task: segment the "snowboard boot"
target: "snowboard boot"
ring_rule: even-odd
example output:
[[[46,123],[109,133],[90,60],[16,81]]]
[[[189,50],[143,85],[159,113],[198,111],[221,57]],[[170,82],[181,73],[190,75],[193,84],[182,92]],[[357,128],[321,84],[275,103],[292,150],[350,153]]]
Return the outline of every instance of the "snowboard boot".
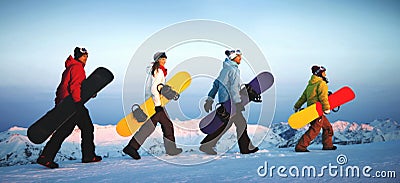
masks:
[[[123,150],[123,152],[131,157],[136,160],[142,159],[141,158],[141,157],[138,152],[137,150],[132,147],[128,145],[129,146],[126,146]]]
[[[239,148],[241,154],[249,154],[257,152],[259,149],[259,148],[254,146],[251,141],[248,135],[247,130],[246,128],[241,135],[238,140],[238,144]],[[238,131],[237,133],[239,133]]]
[[[217,153],[214,148],[208,145],[202,144],[201,144],[199,148],[199,150],[209,155],[217,155]]]
[[[183,149],[181,148],[176,148],[172,150],[169,150],[165,153],[171,156],[174,156],[179,154],[182,153]]]
[[[335,146],[331,146],[333,147],[323,147],[322,150],[335,150],[338,148]]]
[[[84,158],[82,159],[82,163],[87,163],[98,162],[102,160],[102,157],[100,156],[95,155],[94,157],[90,158]]]
[[[52,161],[47,160],[45,156],[40,156],[37,160],[36,162],[39,164],[48,168],[54,169],[55,168],[59,168],[59,165],[56,163]]]
[[[303,149],[295,148],[295,152],[311,152],[307,149]]]
[[[256,147],[254,149],[246,151],[241,152],[241,154],[249,154],[257,152],[259,149],[260,148]]]
[[[172,141],[168,139],[164,138],[164,146],[166,151],[166,155],[167,154],[171,156],[174,156],[179,154],[183,152],[182,148],[177,148],[175,142]]]

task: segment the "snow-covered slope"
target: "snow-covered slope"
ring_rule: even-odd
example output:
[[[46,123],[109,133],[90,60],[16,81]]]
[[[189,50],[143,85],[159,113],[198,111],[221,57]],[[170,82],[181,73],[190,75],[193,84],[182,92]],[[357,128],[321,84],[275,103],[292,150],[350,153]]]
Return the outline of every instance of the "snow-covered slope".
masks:
[[[35,164],[4,167],[0,167],[0,182],[116,182],[120,183],[143,182],[254,182],[330,182],[334,183],[341,182],[380,182],[384,183],[399,182],[400,162],[400,141],[392,141],[364,144],[346,145],[338,145],[338,151],[322,151],[319,145],[310,145],[311,153],[295,153],[292,148],[282,148],[264,149],[254,154],[244,155],[237,153],[228,153],[211,162],[190,166],[179,166],[165,162],[151,156],[143,156],[141,160],[137,161],[127,157],[106,158],[101,162],[97,163],[83,164],[79,160],[63,161],[58,169],[49,169]],[[311,173],[294,177],[288,172],[293,166],[301,170],[305,167],[315,167],[318,175],[314,178]],[[202,153],[186,152],[172,158],[165,155],[161,157],[184,160],[191,159],[202,159],[210,156]],[[346,176],[346,168],[358,166],[360,170],[359,176]],[[348,162],[342,166],[337,163],[337,156],[343,157],[344,154]],[[361,170],[370,165],[371,169],[365,177]],[[281,165],[286,168],[282,175],[278,175],[278,169]],[[387,178],[378,178],[376,174],[379,170],[380,176],[384,170]],[[261,175],[268,169],[266,176],[259,176],[257,171],[260,167],[265,168],[260,170]],[[331,170],[327,169],[322,173],[321,168],[331,166],[335,168]]]
[[[338,121],[332,124],[335,132],[334,139],[334,143],[343,145],[387,141],[400,139],[400,126],[396,121],[388,120],[377,120],[370,123],[361,124],[342,121]],[[0,166],[8,166],[34,163],[45,143],[38,145],[31,143],[27,137],[25,128],[14,127],[6,131],[0,133]],[[253,142],[262,149],[275,149],[278,147],[289,147],[293,146],[305,131],[307,127],[297,131],[292,129],[285,123],[280,123],[271,125],[271,131],[269,128],[257,125],[249,125],[248,130]],[[115,125],[101,126],[95,124],[95,135],[96,153],[106,158],[113,158],[125,156],[121,149],[127,144],[130,138],[120,137],[115,130]],[[198,147],[200,142],[205,135],[198,129],[198,120],[180,121],[175,121],[175,135],[178,146],[183,148],[185,153],[199,153]],[[56,162],[71,160],[80,160],[81,156],[80,149],[80,130],[76,128],[63,144],[61,149],[56,158]],[[162,134],[160,126],[157,126],[156,131],[147,140],[139,151],[141,155],[145,156],[150,154],[157,156],[164,156],[165,152],[162,142]],[[221,153],[225,152],[232,153],[238,152],[238,148],[236,144],[236,136],[235,129],[233,126],[222,138],[217,145],[217,150]],[[176,164],[197,164],[213,160],[215,157],[207,157],[201,159],[189,158],[185,161],[174,158],[163,158],[170,162]],[[317,137],[314,141],[316,145],[321,142],[321,138]]]

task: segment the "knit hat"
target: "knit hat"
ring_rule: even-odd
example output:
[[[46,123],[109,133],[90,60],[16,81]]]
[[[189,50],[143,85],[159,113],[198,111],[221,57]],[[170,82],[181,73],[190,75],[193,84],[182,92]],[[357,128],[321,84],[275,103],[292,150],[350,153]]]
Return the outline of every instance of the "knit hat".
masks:
[[[326,71],[326,68],[322,66],[317,66],[313,65],[311,69],[313,74],[319,76],[321,76],[322,73]]]
[[[227,50],[225,51],[225,55],[231,60],[232,60],[238,55],[242,55],[241,51],[238,49],[236,50]]]
[[[166,54],[164,53],[166,52],[156,52],[153,57],[155,62],[156,62],[161,58],[167,58]]]
[[[74,58],[77,60],[82,56],[85,54],[88,54],[88,52],[86,48],[84,48],[76,47],[74,50]]]

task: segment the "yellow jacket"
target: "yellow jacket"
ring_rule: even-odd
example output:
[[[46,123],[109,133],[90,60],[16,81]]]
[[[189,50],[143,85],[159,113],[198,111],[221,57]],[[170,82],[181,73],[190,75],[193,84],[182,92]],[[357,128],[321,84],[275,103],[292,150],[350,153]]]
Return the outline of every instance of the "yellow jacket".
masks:
[[[307,106],[309,106],[318,102],[322,103],[322,107],[323,111],[328,110],[330,110],[330,107],[328,99],[328,87],[326,82],[320,77],[313,75],[312,75],[306,88],[301,96],[296,103],[294,107],[297,109],[301,108],[302,105],[306,102],[307,102]]]

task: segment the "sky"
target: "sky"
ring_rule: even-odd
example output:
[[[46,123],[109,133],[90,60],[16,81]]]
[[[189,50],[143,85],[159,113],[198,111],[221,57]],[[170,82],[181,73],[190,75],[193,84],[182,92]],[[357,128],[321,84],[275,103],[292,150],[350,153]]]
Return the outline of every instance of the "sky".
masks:
[[[333,92],[343,86],[351,86],[356,94],[356,99],[342,107],[340,112],[327,116],[331,121],[342,120],[358,122],[368,122],[376,119],[389,118],[400,120],[399,106],[400,100],[397,94],[400,88],[399,81],[400,33],[400,2],[387,0],[383,1],[368,0],[364,1],[229,1],[155,1],[143,2],[121,1],[71,1],[65,2],[39,1],[0,1],[0,53],[2,57],[0,71],[0,102],[0,132],[14,126],[27,127],[44,114],[54,106],[55,89],[60,81],[65,59],[72,53],[75,46],[85,46],[89,51],[89,59],[85,68],[87,75],[100,65],[109,69],[116,75],[114,81],[101,92],[97,98],[87,103],[93,122],[99,124],[115,124],[124,116],[123,91],[125,74],[133,56],[142,43],[154,34],[171,25],[181,22],[200,19],[217,21],[233,26],[246,34],[257,44],[267,60],[275,79],[276,106],[272,122],[286,121],[292,112],[293,105],[304,89],[311,75],[310,69],[313,64],[326,66],[329,82],[329,87]],[[197,116],[199,103],[192,110],[185,104],[187,116]],[[206,96],[208,91],[197,90],[196,96]],[[220,60],[224,59],[223,50],[221,50]],[[211,80],[203,85],[211,87]],[[144,72],[145,68],[138,68],[138,72]],[[152,55],[144,62],[150,63]],[[175,59],[169,56],[169,62]],[[192,48],[192,52],[199,48]]]

